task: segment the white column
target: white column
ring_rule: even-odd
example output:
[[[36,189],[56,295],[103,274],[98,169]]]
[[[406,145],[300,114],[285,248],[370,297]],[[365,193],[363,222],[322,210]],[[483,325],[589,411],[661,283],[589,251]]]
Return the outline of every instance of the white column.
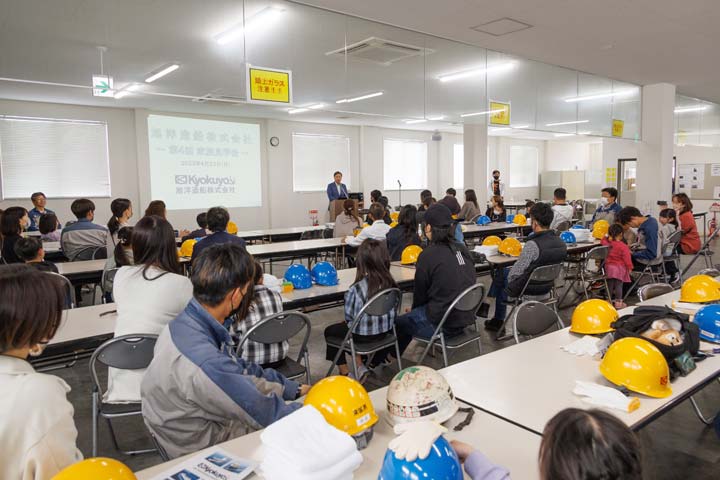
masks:
[[[636,206],[645,213],[654,213],[656,209],[655,205],[658,200],[666,200],[669,204],[672,188],[672,166],[674,135],[674,118],[675,96],[676,87],[672,84],[663,83],[645,86],[642,90],[642,142],[638,156],[637,169]]]
[[[484,204],[484,200],[489,198],[487,173],[488,163],[487,147],[488,143],[487,126],[485,122],[475,124],[464,124],[463,129],[464,167],[464,178],[465,188],[473,188],[476,192],[480,204]]]

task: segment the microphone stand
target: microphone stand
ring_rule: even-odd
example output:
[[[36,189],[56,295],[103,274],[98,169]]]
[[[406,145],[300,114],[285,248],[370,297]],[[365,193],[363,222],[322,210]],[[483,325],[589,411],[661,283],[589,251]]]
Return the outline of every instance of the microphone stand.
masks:
[[[402,207],[402,185],[399,179],[397,181],[399,188],[399,206],[397,210],[399,211]]]

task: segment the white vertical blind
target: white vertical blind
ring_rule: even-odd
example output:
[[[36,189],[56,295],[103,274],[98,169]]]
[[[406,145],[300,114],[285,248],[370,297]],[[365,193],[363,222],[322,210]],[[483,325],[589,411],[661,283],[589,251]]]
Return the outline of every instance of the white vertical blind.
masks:
[[[383,164],[384,176],[384,190],[398,190],[398,179],[402,184],[402,190],[419,190],[427,188],[427,143],[423,141],[384,139],[384,146],[383,150],[384,158]]]
[[[0,194],[4,199],[29,198],[33,192],[40,191],[53,198],[106,197],[111,196],[108,151],[107,124],[103,122],[0,116],[0,179],[2,187]]]
[[[350,191],[350,138],[345,136],[298,133],[292,133],[293,187],[293,192],[302,192],[325,191],[327,186],[332,180],[334,171],[343,172],[343,181]]]
[[[534,187],[538,186],[538,150],[536,147],[515,145],[510,147],[509,166],[509,188]]]
[[[464,187],[464,144],[453,144],[453,185],[455,189],[462,190]]]

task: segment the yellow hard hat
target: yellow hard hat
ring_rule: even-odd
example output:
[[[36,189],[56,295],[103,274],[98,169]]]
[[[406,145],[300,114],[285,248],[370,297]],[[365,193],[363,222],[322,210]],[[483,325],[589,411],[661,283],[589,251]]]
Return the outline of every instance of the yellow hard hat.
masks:
[[[681,288],[680,301],[684,302],[701,303],[712,302],[720,300],[720,282],[707,275],[696,275],[686,279]]]
[[[575,309],[572,315],[570,331],[574,333],[583,334],[602,334],[614,330],[610,325],[618,319],[618,314],[615,308],[609,302],[599,299],[589,299],[579,304]]]
[[[517,225],[522,226],[527,224],[527,219],[525,215],[521,214],[516,214],[513,219],[513,223]]]
[[[236,235],[238,232],[238,228],[236,224],[232,221],[229,221],[227,225],[227,231],[229,234]]]
[[[366,433],[379,420],[368,394],[364,387],[357,381],[346,376],[339,375],[327,377],[316,383],[310,390],[305,398],[304,405],[311,405],[318,410],[329,424],[354,437]]]
[[[522,244],[515,238],[510,237],[503,240],[500,244],[498,249],[499,253],[500,253],[516,257],[519,256],[522,250]]]
[[[625,387],[632,391],[644,394],[651,397],[664,398],[672,394],[672,390],[669,384],[669,366],[664,356],[656,347],[646,340],[634,337],[625,337],[611,344],[601,362],[599,368],[602,375],[612,383]]]
[[[91,458],[80,461],[65,468],[53,477],[52,480],[137,480],[130,468],[118,461],[110,458],[96,457],[98,458]]]
[[[498,236],[492,235],[485,238],[482,243],[483,246],[499,246],[502,242],[502,241]]]
[[[389,226],[392,228],[396,227],[398,224],[398,222],[396,221],[392,221]]]
[[[397,222],[399,218],[399,212],[393,212],[389,214],[392,221]]]
[[[602,239],[608,232],[609,227],[609,223],[605,220],[596,220],[593,225],[592,236],[597,239]]]
[[[370,225],[366,222],[367,223],[363,223],[362,228],[363,229],[369,227]]]
[[[183,242],[180,249],[180,256],[183,257],[191,257],[193,252],[194,246],[197,242],[197,240],[193,239],[188,239]]]
[[[405,265],[414,264],[417,262],[419,256],[422,251],[421,247],[417,245],[409,245],[402,251],[401,258],[401,264]]]

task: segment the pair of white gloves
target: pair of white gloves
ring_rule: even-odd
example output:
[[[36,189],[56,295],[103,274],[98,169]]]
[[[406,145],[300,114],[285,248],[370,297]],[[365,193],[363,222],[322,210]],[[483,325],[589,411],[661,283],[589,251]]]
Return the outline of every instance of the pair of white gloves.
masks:
[[[431,421],[421,421],[408,423],[398,424],[394,426],[394,431],[398,436],[389,443],[389,449],[393,451],[397,459],[404,459],[407,461],[413,461],[417,459],[425,459],[429,454],[432,446],[437,439],[443,434],[447,432],[447,429],[438,423]]]

